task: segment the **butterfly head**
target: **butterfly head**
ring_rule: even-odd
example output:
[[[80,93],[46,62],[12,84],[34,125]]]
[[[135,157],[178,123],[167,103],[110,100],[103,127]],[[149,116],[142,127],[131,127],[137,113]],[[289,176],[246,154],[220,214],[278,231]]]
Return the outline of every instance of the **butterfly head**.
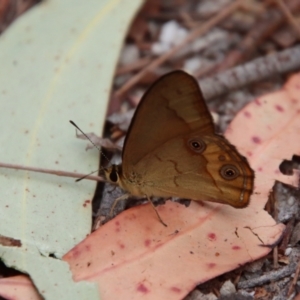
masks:
[[[120,185],[119,180],[120,182],[120,176],[122,172],[122,166],[120,165],[114,165],[114,164],[107,168],[104,168],[104,175],[107,181],[113,184],[115,184]]]

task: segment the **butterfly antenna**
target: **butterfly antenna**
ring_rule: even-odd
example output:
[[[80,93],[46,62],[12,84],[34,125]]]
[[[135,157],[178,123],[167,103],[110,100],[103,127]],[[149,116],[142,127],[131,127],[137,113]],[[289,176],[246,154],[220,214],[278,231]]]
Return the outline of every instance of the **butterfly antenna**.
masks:
[[[87,134],[86,134],[71,120],[68,121],[78,130],[92,143],[94,147],[98,149],[101,154],[108,162],[109,160],[104,154],[101,150],[98,145],[97,145],[89,138]],[[78,181],[84,178],[85,177],[81,178],[79,180],[75,180]],[[92,172],[91,174],[95,173],[96,172]],[[89,174],[85,176],[91,175]]]
[[[96,173],[98,173],[99,170],[95,170],[97,171],[90,172],[90,173],[85,175],[82,177],[75,180],[77,182],[78,182],[93,174]]]

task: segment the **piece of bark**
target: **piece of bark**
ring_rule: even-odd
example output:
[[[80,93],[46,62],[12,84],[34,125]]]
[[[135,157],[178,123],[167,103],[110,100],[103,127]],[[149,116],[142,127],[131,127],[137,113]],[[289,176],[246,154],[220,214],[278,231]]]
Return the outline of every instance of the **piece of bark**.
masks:
[[[238,283],[238,288],[241,289],[254,288],[252,287],[260,286],[264,284],[279,280],[285,277],[289,276],[295,272],[297,266],[296,262],[291,264],[278,270],[272,271],[265,274],[257,278],[253,278],[248,280],[242,281]]]
[[[237,48],[227,54],[220,64],[218,64],[210,69],[208,73],[207,70],[205,73],[201,72],[201,77],[211,75],[209,74],[218,73],[224,71],[232,67],[237,65],[251,57],[258,47],[262,42],[273,34],[286,20],[284,13],[276,7],[266,10],[266,13],[261,16],[257,21],[256,25],[249,32],[239,44]],[[297,0],[288,0],[287,3],[287,7],[294,12],[298,12],[300,9],[300,2]]]
[[[294,71],[300,68],[300,46],[295,46],[295,47],[279,52],[267,55],[267,56],[253,60],[247,63],[228,70],[217,75],[200,81],[200,85],[205,99],[208,101],[227,93],[233,90],[241,88],[245,85],[271,78],[279,74]]]

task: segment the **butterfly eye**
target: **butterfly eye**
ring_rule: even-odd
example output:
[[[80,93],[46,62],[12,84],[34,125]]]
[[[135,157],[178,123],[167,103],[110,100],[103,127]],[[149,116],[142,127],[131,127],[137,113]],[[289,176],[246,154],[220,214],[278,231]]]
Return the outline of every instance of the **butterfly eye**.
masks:
[[[202,153],[206,148],[206,144],[200,139],[192,139],[188,141],[188,144],[191,150],[195,151],[193,152]]]
[[[112,169],[111,170],[111,171],[109,175],[109,178],[111,182],[116,183],[118,180],[119,175],[118,177],[118,171],[116,167],[114,165]]]
[[[228,180],[232,180],[238,177],[240,174],[239,170],[233,165],[224,165],[220,170],[220,174],[224,179]]]

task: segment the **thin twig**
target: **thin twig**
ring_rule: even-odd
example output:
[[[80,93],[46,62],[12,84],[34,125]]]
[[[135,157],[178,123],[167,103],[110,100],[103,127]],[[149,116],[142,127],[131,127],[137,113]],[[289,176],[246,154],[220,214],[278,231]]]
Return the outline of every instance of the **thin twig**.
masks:
[[[123,66],[118,67],[115,75],[122,75],[130,72],[135,71],[144,67],[148,64],[150,63],[151,59],[150,57],[144,57],[130,64]]]
[[[282,241],[279,247],[279,252],[284,253],[288,246],[290,239],[291,238],[295,223],[295,217],[294,217],[290,219],[286,225],[284,232]]]
[[[23,170],[35,172],[42,173],[50,174],[60,176],[75,178],[80,178],[84,177],[86,179],[97,181],[105,181],[105,179],[99,176],[95,176],[91,175],[86,176],[86,174],[77,173],[64,171],[59,170],[45,169],[43,168],[29,167],[21,165],[14,164],[0,163],[0,168],[6,168],[18,170]]]
[[[283,12],[279,11],[277,7],[267,9],[267,13],[262,14],[258,17],[256,21],[256,25],[247,33],[239,43],[237,47],[231,51],[227,53],[223,60],[218,63],[213,64],[206,68],[199,68],[199,70],[194,73],[194,76],[198,78],[203,78],[215,74],[219,73],[244,62],[248,60],[248,58],[252,57],[261,43],[268,38],[273,35],[275,31],[279,29],[286,21],[286,17]],[[300,8],[300,4],[299,0],[289,0],[285,3],[287,11],[299,12]],[[293,19],[293,16],[290,17]]]
[[[288,293],[288,297],[290,297],[292,295],[293,291],[294,290],[297,283],[300,271],[300,263],[299,261],[297,268],[293,279],[289,288]]]
[[[120,89],[115,92],[114,96],[119,98],[141,80],[148,72],[153,70],[159,66],[189,43],[199,36],[203,35],[205,33],[232,14],[236,10],[243,4],[244,0],[237,0],[223,10],[214,17],[209,20],[205,23],[199,28],[195,29],[180,43],[161,56],[154,60],[148,65],[138,73],[126,82]]]
[[[279,268],[278,259],[278,245],[276,245],[273,250],[273,267],[274,269],[278,269]]]

